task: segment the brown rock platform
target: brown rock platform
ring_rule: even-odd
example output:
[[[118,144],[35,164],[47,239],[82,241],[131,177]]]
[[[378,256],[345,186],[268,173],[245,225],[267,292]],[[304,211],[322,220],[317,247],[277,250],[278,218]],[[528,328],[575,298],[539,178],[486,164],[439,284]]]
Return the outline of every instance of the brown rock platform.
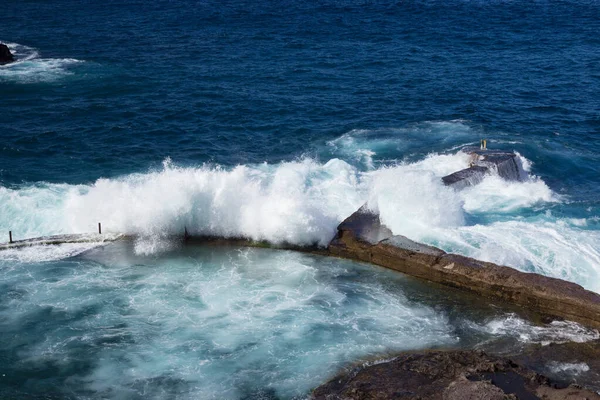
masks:
[[[332,255],[371,263],[392,269],[419,278],[457,288],[468,290],[487,297],[494,298],[518,305],[545,315],[572,320],[593,328],[600,328],[600,295],[585,289],[577,284],[533,273],[525,273],[512,268],[444,252],[440,249],[415,242],[403,236],[393,236],[391,231],[381,223],[378,216],[364,206],[339,225],[337,235],[331,242],[327,251]]]

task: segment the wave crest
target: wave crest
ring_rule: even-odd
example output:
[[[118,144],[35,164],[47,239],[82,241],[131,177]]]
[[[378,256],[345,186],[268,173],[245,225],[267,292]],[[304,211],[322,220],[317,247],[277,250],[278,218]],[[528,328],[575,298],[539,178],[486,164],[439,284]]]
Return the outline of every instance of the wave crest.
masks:
[[[460,153],[449,155],[431,154],[422,160],[364,172],[342,160],[335,158],[325,163],[310,159],[274,164],[241,165],[230,169],[209,165],[193,168],[178,168],[167,160],[161,170],[111,179],[100,179],[91,185],[39,184],[10,188],[0,187],[0,231],[12,230],[16,239],[52,234],[93,232],[100,221],[104,231],[137,235],[136,250],[140,253],[159,252],[170,248],[168,236],[183,234],[185,228],[190,234],[228,237],[240,237],[267,242],[326,246],[335,234],[338,224],[367,202],[372,209],[379,211],[382,221],[395,233],[456,253],[576,282],[589,289],[600,290],[597,284],[600,273],[600,248],[597,230],[589,229],[585,218],[576,221],[555,217],[546,206],[561,202],[561,198],[552,192],[541,179],[535,177],[524,182],[507,182],[493,176],[488,177],[480,184],[466,190],[456,191],[443,185],[440,178],[466,164],[465,155]]]

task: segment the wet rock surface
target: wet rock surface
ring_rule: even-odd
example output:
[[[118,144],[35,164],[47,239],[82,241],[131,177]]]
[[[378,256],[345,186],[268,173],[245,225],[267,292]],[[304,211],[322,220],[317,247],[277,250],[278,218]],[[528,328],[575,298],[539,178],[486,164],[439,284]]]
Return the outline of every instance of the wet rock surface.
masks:
[[[337,235],[331,242],[328,248],[329,255],[342,257],[371,263],[399,271],[418,278],[473,292],[485,297],[496,298],[548,316],[557,317],[578,322],[589,327],[600,328],[600,295],[587,290],[574,283],[533,273],[525,273],[512,268],[453,254],[449,254],[440,249],[415,242],[403,236],[394,236],[391,231],[380,222],[379,216],[364,206],[339,225]]]
[[[470,155],[470,163],[469,167],[446,176],[442,178],[444,184],[459,190],[480,183],[489,173],[494,173],[504,179],[511,181],[518,181],[522,180],[526,177],[526,173],[520,167],[515,153],[503,151],[471,148],[465,148],[461,150]]]
[[[314,390],[313,399],[433,399],[447,400],[490,399],[600,399],[598,395],[592,391],[577,386],[558,384],[545,377],[506,358],[490,355],[480,351],[464,351],[460,350],[446,351],[427,351],[402,353],[390,360],[369,363],[350,369]]]
[[[0,65],[10,63],[15,61],[14,57],[7,45],[0,43]]]
[[[511,356],[512,360],[549,378],[561,385],[578,384],[596,392],[600,392],[600,339],[582,343],[573,342],[542,344],[530,344],[518,354]]]

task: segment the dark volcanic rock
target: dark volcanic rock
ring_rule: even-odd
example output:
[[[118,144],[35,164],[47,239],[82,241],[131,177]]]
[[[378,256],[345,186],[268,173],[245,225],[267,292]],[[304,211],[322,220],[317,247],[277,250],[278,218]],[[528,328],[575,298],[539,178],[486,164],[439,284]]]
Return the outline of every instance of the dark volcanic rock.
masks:
[[[345,220],[338,226],[338,230],[352,231],[359,240],[372,244],[376,244],[382,240],[387,239],[393,236],[393,233],[385,225],[381,224],[378,214],[374,213],[367,208],[366,204]]]
[[[10,49],[4,44],[0,43],[0,65],[10,63],[14,61],[14,57],[10,51]]]
[[[518,365],[507,359],[489,355],[479,351],[423,351],[403,353],[390,361],[367,364],[340,375],[313,391],[313,398],[330,400],[339,399],[429,399],[433,400],[518,399],[524,400],[545,398],[552,399],[600,399],[598,395],[590,391],[572,386],[560,389],[554,385],[545,377]]]

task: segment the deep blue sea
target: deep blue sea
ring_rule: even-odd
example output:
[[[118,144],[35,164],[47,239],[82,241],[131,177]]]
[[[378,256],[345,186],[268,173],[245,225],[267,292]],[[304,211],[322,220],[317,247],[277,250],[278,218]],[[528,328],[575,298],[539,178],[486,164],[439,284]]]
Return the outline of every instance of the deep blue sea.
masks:
[[[93,232],[101,221],[105,232],[139,235],[132,245],[65,245],[0,252],[0,398],[300,398],[343,367],[360,358],[396,350],[440,346],[471,346],[502,334],[526,342],[553,337],[596,337],[578,326],[560,324],[539,330],[510,312],[444,306],[416,281],[360,264],[277,251],[238,249],[180,249],[168,237],[182,232],[326,246],[339,223],[366,202],[395,233],[465,255],[575,282],[600,293],[600,1],[432,1],[191,1],[3,0],[0,9],[0,42],[8,44],[18,62],[0,67],[0,238],[11,230],[15,239],[54,234]],[[530,179],[511,183],[491,174],[481,184],[458,192],[442,185],[440,177],[466,167],[469,159],[458,150],[487,138],[489,148],[516,151]]]

